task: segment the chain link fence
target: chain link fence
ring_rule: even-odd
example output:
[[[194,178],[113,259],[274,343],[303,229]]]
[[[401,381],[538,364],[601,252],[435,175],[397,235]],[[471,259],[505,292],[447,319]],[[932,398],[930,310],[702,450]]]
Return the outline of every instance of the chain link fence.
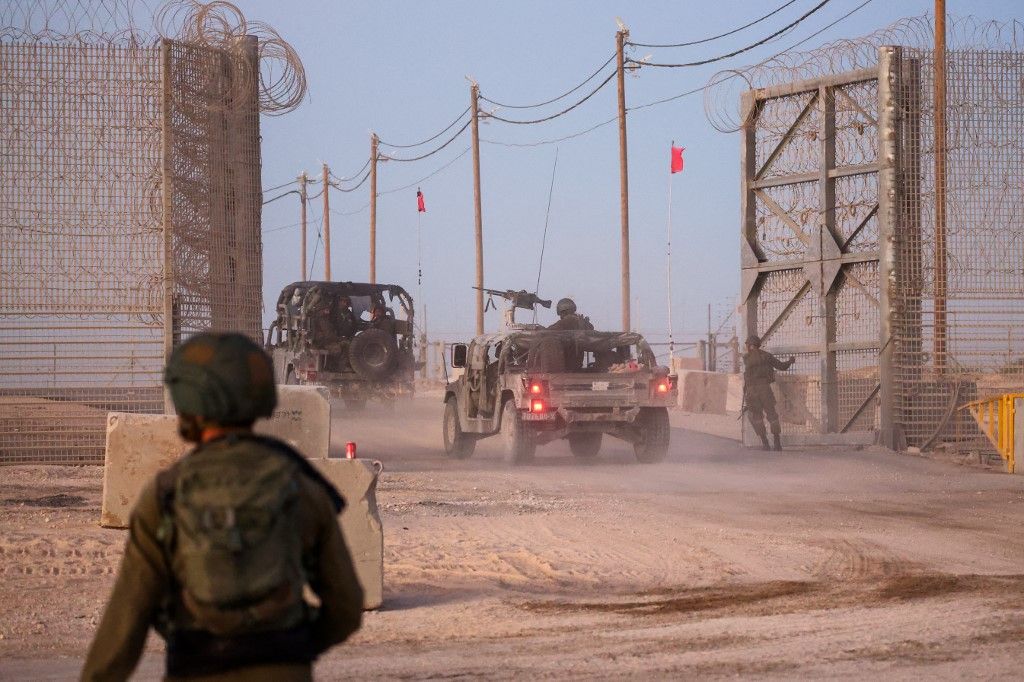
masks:
[[[166,353],[184,338],[203,329],[236,330],[261,337],[261,282],[259,114],[289,110],[301,100],[304,86],[299,60],[269,27],[250,23],[229,3],[174,2],[163,5],[149,20],[162,24],[150,35],[135,23],[142,3],[17,0],[0,12],[5,28],[0,31],[0,306],[0,464],[102,462],[107,411],[158,413],[165,411],[161,376]],[[278,60],[272,83],[264,82],[265,62]]]

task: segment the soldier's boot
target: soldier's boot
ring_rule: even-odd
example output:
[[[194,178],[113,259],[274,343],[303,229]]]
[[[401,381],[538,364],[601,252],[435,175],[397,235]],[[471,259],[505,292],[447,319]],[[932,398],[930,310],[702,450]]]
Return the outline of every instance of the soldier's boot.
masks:
[[[766,432],[764,428],[763,424],[761,424],[759,429],[757,423],[752,423],[754,430],[756,434],[760,439],[762,443],[762,450],[771,450],[769,443]]]
[[[773,433],[773,451],[782,451],[780,433]],[[767,441],[766,439],[765,444],[767,450]]]

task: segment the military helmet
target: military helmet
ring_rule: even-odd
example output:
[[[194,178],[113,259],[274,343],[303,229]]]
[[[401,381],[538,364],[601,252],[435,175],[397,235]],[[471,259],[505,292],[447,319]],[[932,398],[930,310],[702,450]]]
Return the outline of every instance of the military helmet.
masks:
[[[204,417],[219,424],[244,424],[272,414],[277,402],[271,358],[247,336],[236,333],[206,333],[195,335],[173,351],[165,369],[164,381],[167,385],[177,413]]]
[[[556,311],[559,316],[563,316],[576,313],[577,308],[575,302],[570,298],[561,298],[556,305]]]
[[[760,348],[761,344],[761,338],[755,334],[750,334],[746,340],[745,344]]]

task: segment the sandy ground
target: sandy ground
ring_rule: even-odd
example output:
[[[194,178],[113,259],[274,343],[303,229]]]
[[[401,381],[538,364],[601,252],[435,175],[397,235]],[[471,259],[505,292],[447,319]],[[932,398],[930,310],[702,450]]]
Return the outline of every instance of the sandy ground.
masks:
[[[496,444],[484,443],[468,462],[448,461],[440,450],[440,405],[423,398],[389,413],[378,409],[354,416],[339,408],[333,434],[335,448],[356,439],[363,457],[380,459],[386,466],[377,493],[385,525],[386,608],[367,615],[361,632],[317,663],[319,679],[368,678],[754,678],[880,677],[889,679],[1018,678],[1024,658],[1024,535],[1024,477],[872,450],[798,450],[776,454],[747,450],[727,437],[738,427],[727,419],[674,415],[672,453],[663,465],[637,465],[628,446],[608,439],[598,461],[579,465],[563,445],[541,447],[535,465],[511,469],[502,463]],[[67,679],[75,676],[109,590],[124,541],[123,532],[98,528],[101,475],[99,467],[8,467],[0,470],[0,679]],[[138,679],[157,679],[162,669],[160,641],[153,637]]]

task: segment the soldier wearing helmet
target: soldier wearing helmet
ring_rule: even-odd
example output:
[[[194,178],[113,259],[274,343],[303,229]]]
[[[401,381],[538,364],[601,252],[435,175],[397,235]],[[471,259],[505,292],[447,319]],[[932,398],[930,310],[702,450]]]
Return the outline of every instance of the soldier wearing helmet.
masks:
[[[791,357],[786,361],[781,361],[769,352],[761,349],[761,339],[756,335],[751,334],[746,341],[746,352],[744,356],[744,405],[749,417],[751,425],[761,441],[764,449],[781,450],[781,427],[775,404],[775,398],[770,386],[775,380],[775,370],[787,370],[795,363],[795,358]],[[764,422],[766,415],[773,435],[773,444],[769,445]]]
[[[594,328],[588,317],[584,316],[578,314],[575,302],[570,298],[561,298],[556,305],[556,311],[560,319],[548,327],[548,329],[565,331],[570,330],[593,330]]]
[[[82,670],[82,680],[128,679],[137,664],[151,625],[165,638],[167,678],[274,680],[310,679],[312,660],[331,646],[343,641],[360,626],[363,594],[336,518],[345,503],[337,491],[305,458],[283,442],[253,433],[254,421],[271,415],[277,403],[271,359],[244,335],[204,333],[191,338],[171,353],[164,379],[178,414],[179,433],[195,448],[145,486],[131,514],[129,536],[113,592]],[[314,608],[302,595],[311,589],[320,604]]]

